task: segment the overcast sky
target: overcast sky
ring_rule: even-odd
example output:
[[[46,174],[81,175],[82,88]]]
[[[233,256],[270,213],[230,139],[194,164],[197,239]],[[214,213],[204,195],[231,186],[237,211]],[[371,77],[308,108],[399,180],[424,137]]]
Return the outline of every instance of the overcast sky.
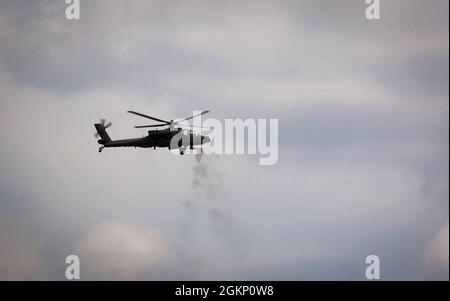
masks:
[[[0,0],[0,219],[0,279],[65,280],[65,256],[76,253],[81,259],[81,279],[198,280],[365,280],[365,257],[374,253],[381,259],[381,277],[385,280],[449,280],[449,24],[449,1],[381,1],[381,21],[367,21],[364,0],[318,1],[142,1],[97,0],[81,1],[81,20],[68,22],[65,17],[66,3],[62,0]],[[279,160],[275,166],[259,166],[257,156],[237,155],[204,156],[199,163],[194,156],[177,156],[164,149],[106,149],[99,155],[93,124],[103,117],[114,124],[109,130],[111,138],[141,137],[146,132],[132,127],[145,121],[125,113],[131,109],[165,119],[181,118],[206,108],[214,118],[279,118]]]

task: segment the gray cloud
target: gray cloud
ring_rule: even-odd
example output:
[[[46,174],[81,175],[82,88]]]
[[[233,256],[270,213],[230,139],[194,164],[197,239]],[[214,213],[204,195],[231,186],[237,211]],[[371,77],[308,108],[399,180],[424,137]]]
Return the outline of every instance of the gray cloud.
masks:
[[[442,270],[442,272],[445,276],[445,268],[449,263],[449,253],[447,252],[449,248],[449,226],[448,221],[442,225],[439,229],[436,235],[430,243],[425,255],[425,259],[428,264]],[[448,276],[448,269],[447,274]]]

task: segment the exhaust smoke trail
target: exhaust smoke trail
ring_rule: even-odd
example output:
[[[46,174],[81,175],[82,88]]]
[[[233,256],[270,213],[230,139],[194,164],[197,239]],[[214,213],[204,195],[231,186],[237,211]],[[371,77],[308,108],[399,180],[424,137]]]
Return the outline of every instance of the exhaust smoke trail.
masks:
[[[203,266],[210,264],[208,258],[194,249],[195,242],[202,238],[203,235],[208,235],[204,231],[211,233],[225,247],[220,250],[226,252],[224,259],[228,268],[233,266],[233,262],[238,262],[237,257],[240,250],[240,241],[236,225],[233,220],[220,201],[226,200],[224,196],[226,192],[224,188],[222,175],[217,164],[217,156],[207,156],[201,153],[195,155],[191,185],[192,189],[192,196],[186,198],[182,203],[183,209],[186,213],[186,219],[183,224],[181,230],[181,236],[178,253],[185,266],[189,269],[188,273],[192,274],[197,272]],[[218,247],[217,243],[213,240],[210,247]],[[210,221],[206,229],[204,228],[204,221]]]

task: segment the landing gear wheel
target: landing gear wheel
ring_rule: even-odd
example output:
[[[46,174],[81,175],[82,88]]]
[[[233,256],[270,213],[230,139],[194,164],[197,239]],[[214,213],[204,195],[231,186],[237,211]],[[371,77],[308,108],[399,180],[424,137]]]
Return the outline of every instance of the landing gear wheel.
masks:
[[[184,155],[185,153],[185,149],[183,148],[181,148],[179,149],[180,155]]]
[[[99,147],[99,153],[102,152],[102,151],[104,147],[102,146],[103,147]]]

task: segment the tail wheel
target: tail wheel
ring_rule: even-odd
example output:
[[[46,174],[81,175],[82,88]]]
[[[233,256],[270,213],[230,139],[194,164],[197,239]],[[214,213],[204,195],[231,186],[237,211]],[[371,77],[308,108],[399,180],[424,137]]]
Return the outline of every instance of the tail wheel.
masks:
[[[110,122],[106,123],[106,121],[103,117],[101,120],[100,118],[100,123],[103,128],[106,129],[112,126],[112,123]],[[94,137],[97,138],[99,137],[99,135],[96,131],[96,133],[94,133]]]

